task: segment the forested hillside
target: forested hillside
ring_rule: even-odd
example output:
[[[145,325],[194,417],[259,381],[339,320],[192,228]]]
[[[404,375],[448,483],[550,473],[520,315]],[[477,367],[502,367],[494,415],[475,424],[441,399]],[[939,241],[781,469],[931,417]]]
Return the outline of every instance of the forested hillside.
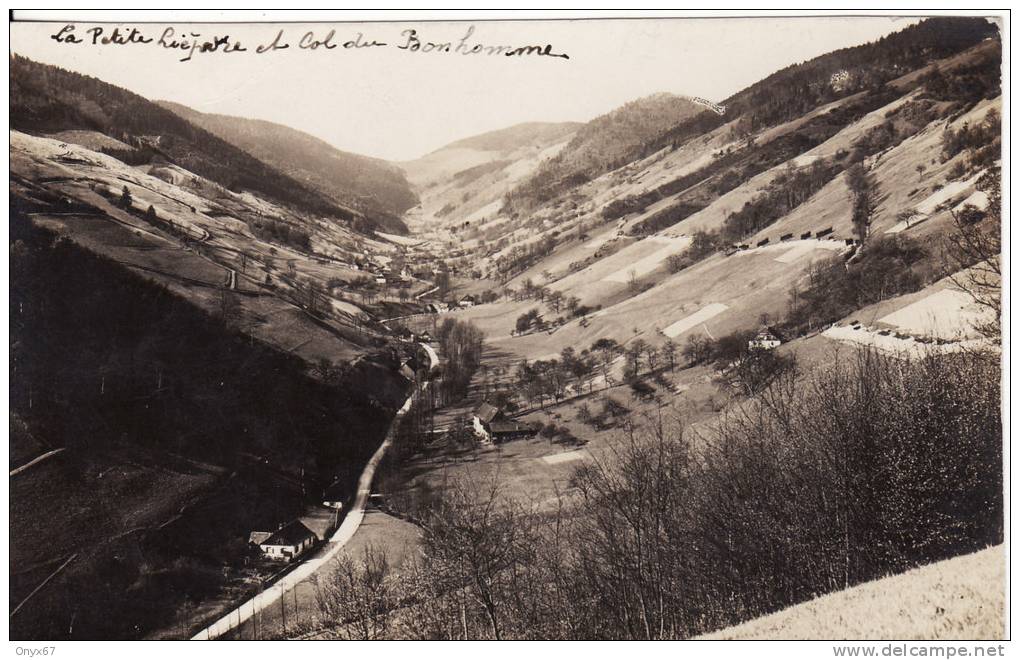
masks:
[[[398,216],[419,202],[400,168],[381,160],[339,150],[322,140],[301,131],[274,122],[199,112],[183,105],[161,100],[160,105],[226,141],[242,149],[319,193],[342,204],[354,207],[377,219],[389,231],[396,229],[404,232]]]
[[[525,208],[548,200],[561,190],[589,180],[600,174],[620,166],[625,161],[621,161],[633,148],[674,125],[699,113],[704,107],[680,96],[661,93],[633,101],[582,126],[563,150],[545,164],[529,179],[512,192],[509,201],[514,207]]]
[[[452,149],[473,149],[483,151],[506,151],[518,148],[527,142],[538,143],[553,141],[568,135],[579,128],[581,124],[574,122],[551,123],[547,122],[527,122],[502,129],[485,133],[456,141],[441,148],[445,150]]]
[[[25,473],[12,483],[12,537],[19,539],[11,564],[20,570],[12,579],[11,603],[19,603],[63,559],[75,552],[75,561],[11,621],[16,638],[136,638],[188,618],[187,612],[218,598],[233,598],[254,574],[245,550],[248,532],[300,515],[326,486],[337,481],[349,489],[386,428],[402,391],[392,372],[369,358],[328,382],[309,375],[305,361],[229,328],[222,315],[212,315],[147,278],[31,223],[25,212],[11,207],[11,413],[21,429],[16,450],[26,452],[28,442],[61,454]],[[79,610],[67,604],[86,592],[90,607]]]
[[[724,117],[708,111],[681,123],[646,143],[631,156],[641,157],[669,145],[677,145],[689,138],[738,119],[737,130],[744,134],[788,120],[829,102],[875,88],[934,61],[962,51],[997,33],[996,27],[984,18],[934,17],[870,43],[827,53],[811,60],[782,69],[725,100],[726,112]],[[976,68],[972,75],[988,76],[988,68]]]
[[[962,51],[997,34],[996,27],[984,18],[935,17],[868,44],[838,50],[781,70],[726,99],[724,115],[671,95],[658,95],[634,102],[592,121],[580,130],[571,145],[532,178],[517,188],[508,202],[512,210],[527,210],[590,180],[595,176],[668,147],[677,148],[687,141],[728,124],[736,137],[749,138],[754,132],[796,118],[827,103],[868,91],[873,92],[889,82],[936,60]],[[994,71],[978,65],[971,71],[954,76],[955,85],[965,88],[986,88]]]

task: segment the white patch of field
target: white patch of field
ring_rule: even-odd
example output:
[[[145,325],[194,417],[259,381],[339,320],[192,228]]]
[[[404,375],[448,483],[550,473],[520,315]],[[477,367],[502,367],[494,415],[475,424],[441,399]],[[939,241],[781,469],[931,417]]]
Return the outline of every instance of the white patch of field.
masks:
[[[541,459],[548,464],[556,464],[586,459],[587,453],[582,450],[576,450],[545,456]]]
[[[176,166],[168,165],[166,166],[154,166],[149,169],[148,173],[149,175],[176,186],[183,186],[187,181],[189,173]]]
[[[473,223],[481,219],[486,219],[496,214],[502,206],[502,198],[495,200],[471,213],[464,218],[464,222],[468,222]]]
[[[710,319],[727,310],[728,306],[722,303],[713,303],[704,307],[698,311],[674,323],[662,330],[663,334],[671,338],[674,338],[692,328]]]
[[[857,329],[851,326],[839,326],[835,325],[823,331],[822,335],[830,339],[844,343],[859,346],[871,347],[892,355],[917,359],[933,353],[950,353],[979,348],[986,343],[981,339],[961,341],[945,344],[935,344],[919,342],[912,337],[902,339],[891,334],[881,334],[878,330],[861,327]]]
[[[987,314],[969,295],[962,291],[951,289],[943,289],[881,318],[879,322],[896,326],[906,332],[919,335],[944,339],[955,339],[972,336],[975,324],[987,320]]]
[[[690,245],[691,239],[685,236],[677,237],[656,236],[644,239],[656,243],[665,244],[662,248],[640,259],[624,268],[618,270],[603,278],[603,281],[625,283],[629,281],[631,277],[641,277],[653,271],[670,256],[677,253]]]
[[[954,208],[954,210],[959,210],[968,205],[971,205],[983,211],[987,209],[989,201],[987,193],[980,191],[976,191],[969,196]]]
[[[815,246],[808,244],[801,244],[790,249],[774,260],[781,263],[792,263],[802,256],[813,251]]]
[[[983,170],[964,181],[953,181],[931,195],[916,206],[916,210],[921,214],[928,215],[932,213],[936,207],[974,185],[985,172]]]
[[[583,245],[587,249],[596,250],[609,241],[616,237],[616,234],[612,229],[592,239]]]
[[[792,159],[793,164],[797,167],[802,167],[810,165],[816,161],[821,160],[825,155],[818,153],[819,154],[804,153]]]

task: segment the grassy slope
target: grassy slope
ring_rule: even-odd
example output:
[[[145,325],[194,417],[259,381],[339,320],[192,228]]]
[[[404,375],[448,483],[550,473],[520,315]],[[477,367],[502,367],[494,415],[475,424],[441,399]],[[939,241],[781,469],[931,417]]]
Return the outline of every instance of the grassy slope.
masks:
[[[259,239],[251,233],[247,224],[265,215],[295,221],[288,210],[249,195],[237,195],[179,168],[132,168],[108,156],[73,146],[74,157],[89,160],[89,164],[61,162],[60,155],[65,151],[57,142],[13,132],[12,137],[11,170],[29,181],[46,181],[45,188],[92,205],[114,220],[82,216],[37,216],[37,220],[110,257],[157,270],[199,304],[213,310],[219,303],[219,288],[231,269],[238,271],[238,289],[251,293],[259,292],[268,272],[277,290],[297,300],[298,294],[285,281],[292,261],[296,280],[312,279],[324,286],[333,278],[348,282],[361,274],[340,264],[356,252],[363,241],[342,227],[330,223],[312,224],[311,249],[333,260],[316,259],[313,255]],[[282,330],[303,328],[311,346],[321,345],[318,336],[331,334],[301,317],[305,314],[293,305],[275,296],[241,296],[241,306],[251,312],[246,328],[288,350],[298,342]],[[159,229],[120,209],[98,192],[104,188],[119,192],[126,185],[132,192],[134,207],[140,211],[152,205],[159,219],[169,220],[193,234],[207,231],[209,238],[204,243],[204,257],[181,247],[178,241]],[[363,352],[366,341],[352,331],[348,337],[352,345],[343,348],[344,341],[334,343],[332,356],[324,349],[307,356],[311,362],[323,357],[347,362]],[[338,289],[334,298],[342,328],[347,328],[362,315],[357,297]],[[187,286],[182,277],[208,283],[208,287]],[[243,271],[238,250],[248,254]],[[372,244],[382,250],[395,249],[392,245]]]
[[[504,193],[564,147],[570,139],[576,124],[524,125],[508,129],[516,140],[490,138],[493,134],[486,134],[455,143],[402,165],[422,200],[419,208],[408,213],[407,220],[411,227],[420,232],[432,232],[433,236],[448,240],[455,236],[446,231],[447,226],[468,222],[477,225],[480,220],[496,216]],[[477,177],[455,176],[459,173],[490,164],[491,170]],[[438,214],[444,209],[449,209],[445,214]]]
[[[929,565],[902,574],[863,584],[844,591],[828,595],[746,623],[706,635],[704,639],[743,640],[796,639],[987,640],[1003,638],[1004,629],[1005,558],[1002,545]]]
[[[646,340],[663,341],[659,330],[711,303],[724,303],[731,309],[675,338],[682,343],[689,334],[707,333],[714,335],[753,326],[762,312],[776,319],[785,313],[789,291],[815,261],[831,254],[828,250],[812,249],[789,263],[776,261],[786,250],[781,246],[724,257],[719,254],[676,275],[667,274],[664,264],[643,281],[656,285],[647,292],[632,296],[624,283],[602,281],[605,276],[653,251],[657,236],[686,234],[720,227],[728,214],[753,197],[786,165],[782,164],[747,181],[686,220],[651,237],[631,243],[615,254],[594,261],[577,273],[565,274],[569,263],[594,256],[600,239],[614,236],[613,226],[590,227],[591,238],[584,241],[564,241],[556,250],[509,283],[516,288],[526,277],[541,283],[543,270],[554,275],[550,287],[579,297],[584,304],[605,306],[585,330],[573,321],[552,334],[536,334],[512,338],[508,336],[516,316],[533,307],[545,308],[539,301],[500,302],[457,313],[461,317],[474,320],[501,349],[521,357],[540,358],[568,346],[583,347],[602,335],[622,341],[635,337],[635,327]],[[880,235],[896,223],[899,212],[916,207],[938,188],[948,183],[948,172],[962,156],[941,164],[941,138],[947,127],[957,128],[966,122],[978,123],[991,108],[1001,108],[1001,98],[982,102],[950,124],[939,120],[899,145],[870,159],[880,188],[880,202],[873,225],[873,234]],[[766,237],[775,245],[780,235],[833,228],[833,236],[842,239],[853,235],[845,178],[839,175],[806,202],[748,240],[752,244]],[[711,136],[661,158],[652,157],[606,176],[581,188],[596,207],[613,197],[649,188],[646,180],[657,182],[665,160],[672,160],[671,172],[698,161],[698,154],[722,147],[725,130],[717,129]],[[849,125],[833,137],[794,160],[800,163],[847,148],[901,102],[901,98]],[[951,216],[946,209],[906,231],[905,235],[931,240],[945,230]],[[796,129],[799,119],[768,131],[770,137]],[[987,45],[947,61],[955,65],[969,61]],[[581,215],[581,222],[594,220],[595,211]],[[974,190],[969,186],[953,198],[964,198]],[[575,232],[560,226],[566,236],[575,236]],[[919,176],[916,166],[926,166]]]

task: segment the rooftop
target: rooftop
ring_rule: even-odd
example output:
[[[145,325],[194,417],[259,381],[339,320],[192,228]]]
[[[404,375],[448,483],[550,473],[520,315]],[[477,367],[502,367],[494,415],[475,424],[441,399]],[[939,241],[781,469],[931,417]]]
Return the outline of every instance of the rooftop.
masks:
[[[303,541],[309,538],[315,540],[315,534],[299,520],[294,520],[273,533],[270,537],[262,541],[260,545],[290,546],[299,544]]]
[[[484,423],[490,423],[501,414],[500,410],[487,402],[483,402],[474,412],[474,414],[478,419]]]

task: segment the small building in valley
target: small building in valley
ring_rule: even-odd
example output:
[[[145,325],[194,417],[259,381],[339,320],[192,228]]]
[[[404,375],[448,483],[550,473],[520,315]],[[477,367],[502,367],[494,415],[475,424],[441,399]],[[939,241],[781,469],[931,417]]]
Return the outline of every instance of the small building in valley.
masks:
[[[315,534],[299,520],[294,520],[274,532],[252,532],[249,539],[252,543],[256,544],[267,558],[289,562],[297,558],[303,554],[315,544],[317,538]]]
[[[472,427],[476,435],[486,441],[500,443],[519,438],[533,436],[536,432],[534,428],[529,425],[519,423],[507,417],[503,411],[484,401],[472,414]]]
[[[777,347],[782,343],[778,336],[767,326],[763,326],[761,330],[748,343],[748,350],[771,350]]]

